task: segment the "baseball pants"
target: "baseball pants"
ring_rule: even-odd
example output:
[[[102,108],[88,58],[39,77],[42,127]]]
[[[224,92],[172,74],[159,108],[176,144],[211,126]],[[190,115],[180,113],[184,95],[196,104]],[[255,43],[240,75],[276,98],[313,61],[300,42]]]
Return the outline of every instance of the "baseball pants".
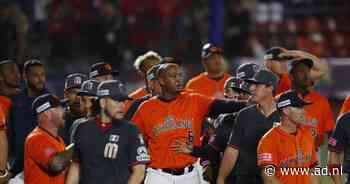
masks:
[[[195,166],[194,168],[191,172],[181,175],[172,175],[155,169],[149,168],[147,170],[146,176],[144,184],[201,184],[199,173],[197,168]]]

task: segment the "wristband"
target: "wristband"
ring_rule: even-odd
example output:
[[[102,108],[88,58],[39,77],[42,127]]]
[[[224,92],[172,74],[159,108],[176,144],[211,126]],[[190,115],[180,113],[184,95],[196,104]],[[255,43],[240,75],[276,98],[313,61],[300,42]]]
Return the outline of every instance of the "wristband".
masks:
[[[6,178],[8,175],[8,170],[6,169],[2,170],[0,170],[0,178]]]

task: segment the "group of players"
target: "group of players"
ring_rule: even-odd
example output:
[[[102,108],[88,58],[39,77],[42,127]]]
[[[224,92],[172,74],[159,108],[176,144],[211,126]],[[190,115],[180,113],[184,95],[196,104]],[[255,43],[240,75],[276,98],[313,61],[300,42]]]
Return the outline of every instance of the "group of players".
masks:
[[[88,76],[78,73],[68,75],[65,82],[63,101],[46,89],[44,65],[38,60],[28,60],[23,67],[23,76],[26,86],[24,92],[19,91],[21,75],[15,61],[9,60],[0,62],[0,82],[1,88],[0,107],[0,183],[57,184],[95,184],[99,183],[110,184],[114,183],[126,184],[172,184],[176,183],[187,184],[223,183],[252,184],[264,183],[271,184],[321,183],[317,175],[284,175],[280,168],[309,168],[310,172],[321,165],[320,149],[329,135],[329,146],[328,170],[342,168],[345,174],[350,172],[348,155],[350,128],[346,123],[350,117],[345,101],[336,129],[329,101],[315,90],[313,85],[329,72],[326,64],[309,53],[276,47],[269,49],[265,54],[263,67],[253,63],[244,63],[237,68],[232,76],[227,73],[221,48],[212,44],[207,44],[202,47],[201,60],[205,71],[191,79],[184,85],[182,62],[176,58],[162,57],[151,51],[137,58],[134,65],[138,72],[144,79],[145,85],[129,95],[125,93],[125,84],[117,79],[118,74],[109,63],[101,62],[92,65]],[[343,183],[341,174],[331,174],[334,183]],[[344,166],[341,165],[341,152],[344,152]],[[270,174],[271,167],[275,172]]]

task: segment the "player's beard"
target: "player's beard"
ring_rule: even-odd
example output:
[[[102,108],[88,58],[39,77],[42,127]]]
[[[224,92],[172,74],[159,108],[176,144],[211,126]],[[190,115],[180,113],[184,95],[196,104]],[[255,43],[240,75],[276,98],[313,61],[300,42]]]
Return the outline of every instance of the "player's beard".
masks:
[[[125,112],[121,110],[115,110],[111,112],[107,110],[105,110],[105,112],[107,115],[108,116],[112,119],[114,120],[118,120],[123,118],[125,114]]]

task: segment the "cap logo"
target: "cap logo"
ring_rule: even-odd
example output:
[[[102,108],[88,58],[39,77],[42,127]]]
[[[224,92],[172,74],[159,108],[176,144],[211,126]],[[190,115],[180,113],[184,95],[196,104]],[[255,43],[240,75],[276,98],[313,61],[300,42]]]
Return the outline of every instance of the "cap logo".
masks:
[[[48,102],[45,103],[40,106],[36,108],[36,111],[38,114],[45,111],[46,110],[51,107],[51,104]]]
[[[74,80],[74,84],[81,84],[82,82],[82,78],[80,77],[75,77]]]
[[[91,72],[90,71],[89,77],[91,78],[96,76],[97,74],[98,76],[98,71],[96,70]]]
[[[271,54],[267,54],[265,55],[264,56],[264,60],[269,60],[273,59],[273,55]]]
[[[93,86],[93,83],[91,82],[87,82],[86,85],[86,89],[91,90],[92,90]]]
[[[287,99],[289,100],[282,101],[277,104],[277,107],[280,108],[290,105],[291,105],[291,100]]]
[[[98,96],[105,96],[110,95],[110,91],[107,89],[103,89],[105,90],[99,90],[97,93]]]
[[[245,72],[241,72],[237,74],[238,79],[239,78],[242,78],[246,76]]]

